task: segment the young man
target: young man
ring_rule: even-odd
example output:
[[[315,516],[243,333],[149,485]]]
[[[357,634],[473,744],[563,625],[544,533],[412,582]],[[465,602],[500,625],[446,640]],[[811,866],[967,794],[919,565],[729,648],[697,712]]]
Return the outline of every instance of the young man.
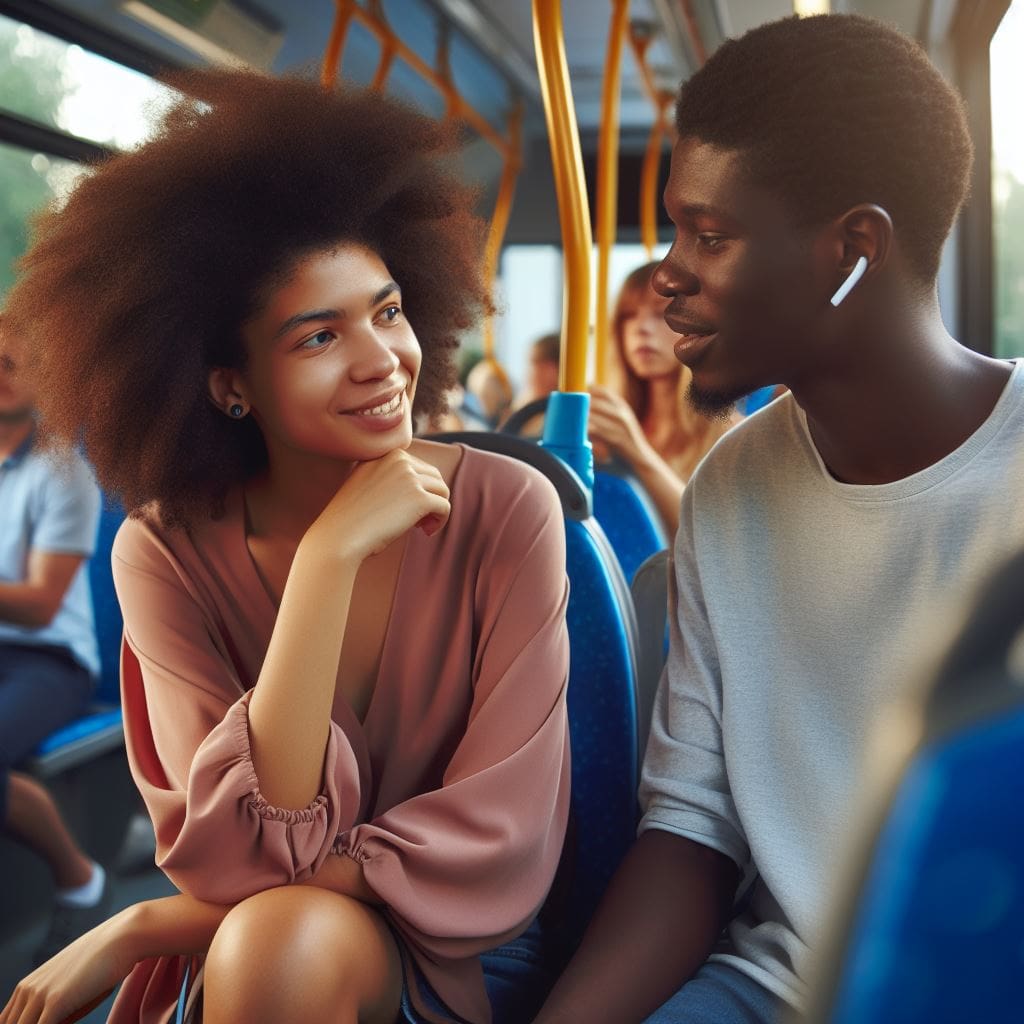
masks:
[[[0,321],[0,825],[9,836],[33,849],[50,866],[57,892],[50,930],[35,956],[40,963],[107,915],[110,891],[103,869],[78,847],[48,791],[29,775],[12,770],[43,738],[81,713],[89,701],[99,664],[88,581],[84,564],[94,549],[100,506],[100,492],[86,464],[79,459],[58,466],[33,449],[34,421],[31,398],[17,378],[15,362],[3,344],[3,325]]]
[[[673,247],[655,275],[655,288],[672,299],[664,317],[680,336],[675,353],[693,372],[692,400],[702,409],[719,410],[758,387],[780,381],[792,390],[719,441],[685,491],[675,547],[671,651],[656,704],[640,795],[645,811],[638,840],[624,862],[575,957],[537,1022],[728,1024],[772,1021],[804,999],[807,962],[829,904],[860,788],[864,741],[874,715],[915,673],[935,638],[926,628],[1024,542],[1024,367],[980,356],[949,337],[940,316],[935,283],[941,247],[966,193],[971,156],[961,103],[916,44],[870,19],[828,16],[772,23],[727,44],[682,88],[677,110],[679,134],[664,200],[677,229]]]

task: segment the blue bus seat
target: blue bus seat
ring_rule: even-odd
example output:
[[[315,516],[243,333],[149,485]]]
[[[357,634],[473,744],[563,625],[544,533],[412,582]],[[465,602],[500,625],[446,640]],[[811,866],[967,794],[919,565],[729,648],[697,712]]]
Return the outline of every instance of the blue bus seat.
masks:
[[[111,565],[111,551],[115,535],[124,517],[124,511],[107,497],[103,499],[95,552],[88,565],[101,667],[94,703],[86,714],[47,736],[26,761],[25,768],[37,777],[46,779],[123,746],[124,738],[120,704],[120,649],[123,623],[113,584]]]
[[[668,546],[668,539],[660,517],[646,491],[628,467],[618,459],[610,462],[595,465],[593,498],[594,514],[611,543],[627,580],[632,580],[644,560]]]
[[[642,562],[650,555],[667,546],[668,541],[661,519],[646,491],[626,464],[617,458],[608,462],[595,465],[592,505],[594,516],[600,524],[618,559],[625,579],[630,581]],[[528,403],[512,414],[501,428],[503,434],[520,436],[527,425],[548,408],[548,396],[543,396]]]
[[[1024,632],[1024,556],[1022,552],[991,580],[933,684],[912,712],[910,733],[919,735],[884,803],[877,829],[838,911],[830,941],[825,945],[807,1019],[814,1024],[962,1024],[971,1020],[997,1024],[1024,1019],[1021,977],[1024,906],[1024,674],[1019,655]]]
[[[638,755],[642,764],[651,722],[655,697],[667,656],[667,618],[669,551],[664,549],[654,553],[644,561],[634,575],[631,586],[638,627]]]
[[[570,597],[567,613],[571,661],[568,697],[572,759],[572,820],[561,870],[544,918],[558,929],[557,945],[566,953],[574,948],[619,863],[635,837],[637,818],[637,761],[636,622],[628,587],[605,535],[590,512],[590,496],[578,476],[553,453],[530,440],[511,435],[467,432],[429,435],[430,440],[461,443],[515,458],[534,466],[553,483],[561,499],[565,524]]]

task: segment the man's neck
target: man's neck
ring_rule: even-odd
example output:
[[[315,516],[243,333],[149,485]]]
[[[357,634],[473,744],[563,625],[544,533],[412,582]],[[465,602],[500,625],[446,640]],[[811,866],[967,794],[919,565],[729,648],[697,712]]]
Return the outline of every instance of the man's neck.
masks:
[[[863,343],[846,347],[845,358],[836,359],[791,386],[797,401],[806,413],[811,436],[825,464],[838,481],[859,484],[880,484],[902,479],[937,463],[965,442],[988,419],[1012,371],[1008,364],[978,354],[956,343],[944,329],[937,308],[926,316],[907,316],[901,323],[890,317],[884,324],[863,325],[860,333]]]
[[[32,417],[28,416],[10,421],[5,421],[0,417],[0,460],[4,460],[17,451],[32,432],[34,424]]]

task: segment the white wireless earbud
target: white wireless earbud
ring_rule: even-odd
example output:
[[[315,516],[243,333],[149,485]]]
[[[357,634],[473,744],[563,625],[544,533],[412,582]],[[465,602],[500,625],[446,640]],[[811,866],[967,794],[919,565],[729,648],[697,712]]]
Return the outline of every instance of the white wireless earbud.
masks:
[[[832,307],[838,307],[841,303],[849,294],[863,276],[868,266],[868,261],[866,257],[860,256],[856,262],[850,274],[833,295],[830,300]]]

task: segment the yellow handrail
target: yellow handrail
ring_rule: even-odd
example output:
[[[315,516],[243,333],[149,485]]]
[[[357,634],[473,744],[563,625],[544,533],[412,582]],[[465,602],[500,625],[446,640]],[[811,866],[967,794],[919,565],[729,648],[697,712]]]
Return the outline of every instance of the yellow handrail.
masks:
[[[330,89],[336,81],[349,25],[356,9],[355,0],[336,0],[336,16],[328,42],[321,70],[321,84],[326,89]]]
[[[565,251],[562,346],[560,373],[560,391],[585,392],[590,303],[590,261],[592,241],[581,152],[574,108],[572,104],[565,53],[560,0],[533,0],[533,28],[549,139],[552,155],[563,245]]]
[[[670,93],[662,93],[660,97],[661,103],[650,133],[641,172],[640,207],[641,239],[646,251],[648,260],[652,260],[657,243],[657,219],[660,201],[658,193],[658,179],[662,155],[662,143],[669,131],[667,112],[675,97]]]
[[[497,274],[499,258],[510,215],[516,182],[521,166],[521,135],[523,115],[523,104],[521,98],[510,111],[508,128],[510,145],[510,154],[504,164],[485,248],[484,261],[484,278],[489,288],[493,287]],[[483,338],[483,350],[485,357],[496,363],[493,317],[488,315],[484,323]]]
[[[595,379],[600,386],[607,384],[610,340],[608,288],[611,250],[615,241],[617,218],[621,64],[622,48],[627,26],[629,0],[611,0],[612,8],[602,92],[602,110],[598,144],[597,187],[597,230],[598,262],[596,284],[595,342],[596,346]]]
[[[443,75],[433,68],[394,34],[384,20],[371,9],[364,9],[352,0],[336,0],[337,13],[335,25],[324,61],[321,78],[325,87],[330,87],[337,78],[348,24],[353,20],[358,21],[381,43],[382,48],[394,47],[387,64],[399,57],[442,95],[453,115],[467,124],[501,154],[507,157],[511,146],[490,123],[463,99],[450,82],[445,81]],[[337,24],[343,21],[340,31]]]

